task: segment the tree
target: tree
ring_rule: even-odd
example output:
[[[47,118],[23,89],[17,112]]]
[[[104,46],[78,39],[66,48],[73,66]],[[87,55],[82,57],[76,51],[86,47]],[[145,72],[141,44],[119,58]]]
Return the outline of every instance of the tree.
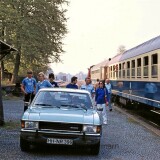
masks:
[[[64,37],[67,32],[66,24],[67,20],[65,17],[65,13],[67,10],[62,7],[64,4],[68,4],[67,0],[16,0],[12,1],[8,0],[0,0],[0,13],[1,11],[0,19],[1,25],[0,29],[5,28],[4,38],[7,42],[11,41],[18,50],[18,54],[14,58],[14,68],[12,68],[14,76],[13,77],[13,82],[15,82],[19,72],[23,72],[27,68],[35,69],[44,68],[49,64],[47,63],[56,62],[60,62],[61,58],[60,57],[64,52],[62,48],[63,44],[62,41]],[[11,57],[11,58],[13,62],[13,57]]]
[[[117,50],[117,54],[123,54],[126,50],[124,45],[120,45]]]

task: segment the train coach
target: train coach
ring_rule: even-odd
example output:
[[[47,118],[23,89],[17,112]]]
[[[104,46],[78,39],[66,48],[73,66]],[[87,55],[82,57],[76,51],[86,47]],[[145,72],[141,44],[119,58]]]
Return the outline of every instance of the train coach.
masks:
[[[160,110],[160,36],[158,36],[133,48],[126,51],[122,54],[119,54],[114,57],[95,65],[90,68],[91,78],[94,84],[96,79],[104,79],[108,78],[111,80],[112,88],[112,95],[122,104],[127,105],[127,103],[137,104],[145,104],[156,109]]]

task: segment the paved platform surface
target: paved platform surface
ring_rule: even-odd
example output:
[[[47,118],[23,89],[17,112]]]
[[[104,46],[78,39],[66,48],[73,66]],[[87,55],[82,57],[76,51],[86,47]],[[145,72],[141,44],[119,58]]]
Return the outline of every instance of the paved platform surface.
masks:
[[[59,160],[63,159],[68,160],[73,160],[77,159],[84,160],[94,159],[101,160],[160,160],[160,137],[153,132],[149,130],[139,123],[130,117],[119,111],[114,108],[112,112],[107,111],[108,119],[108,125],[103,125],[103,133],[100,152],[98,156],[89,155],[89,154],[85,152],[86,148],[82,150],[75,150],[68,148],[55,147],[55,148],[42,147],[33,149],[29,152],[21,152],[19,145],[19,140],[20,128],[16,127],[11,129],[4,128],[0,128],[0,160],[7,160],[9,159],[14,160],[25,159],[49,160],[54,159]],[[23,113],[23,100],[15,101],[8,100],[3,102],[4,108],[4,114],[5,122],[19,123],[21,117]]]

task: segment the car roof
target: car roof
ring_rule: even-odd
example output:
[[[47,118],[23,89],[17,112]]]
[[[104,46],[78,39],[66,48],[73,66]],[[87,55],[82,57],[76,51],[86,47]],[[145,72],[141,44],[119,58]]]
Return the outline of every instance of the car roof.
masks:
[[[90,92],[86,90],[77,89],[63,88],[43,88],[38,91],[57,91],[66,92],[79,93],[85,93],[90,94]]]

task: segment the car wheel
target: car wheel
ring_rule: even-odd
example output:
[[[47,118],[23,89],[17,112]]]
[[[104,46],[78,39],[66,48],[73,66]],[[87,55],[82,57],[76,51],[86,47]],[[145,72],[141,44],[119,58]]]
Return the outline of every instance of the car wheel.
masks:
[[[21,151],[25,151],[23,152],[28,151],[29,151],[30,147],[29,141],[28,143],[26,140],[25,140],[21,138],[20,139],[20,145]]]
[[[90,153],[94,155],[98,155],[99,154],[100,146],[100,141],[98,144],[94,145],[93,144],[90,148]]]

